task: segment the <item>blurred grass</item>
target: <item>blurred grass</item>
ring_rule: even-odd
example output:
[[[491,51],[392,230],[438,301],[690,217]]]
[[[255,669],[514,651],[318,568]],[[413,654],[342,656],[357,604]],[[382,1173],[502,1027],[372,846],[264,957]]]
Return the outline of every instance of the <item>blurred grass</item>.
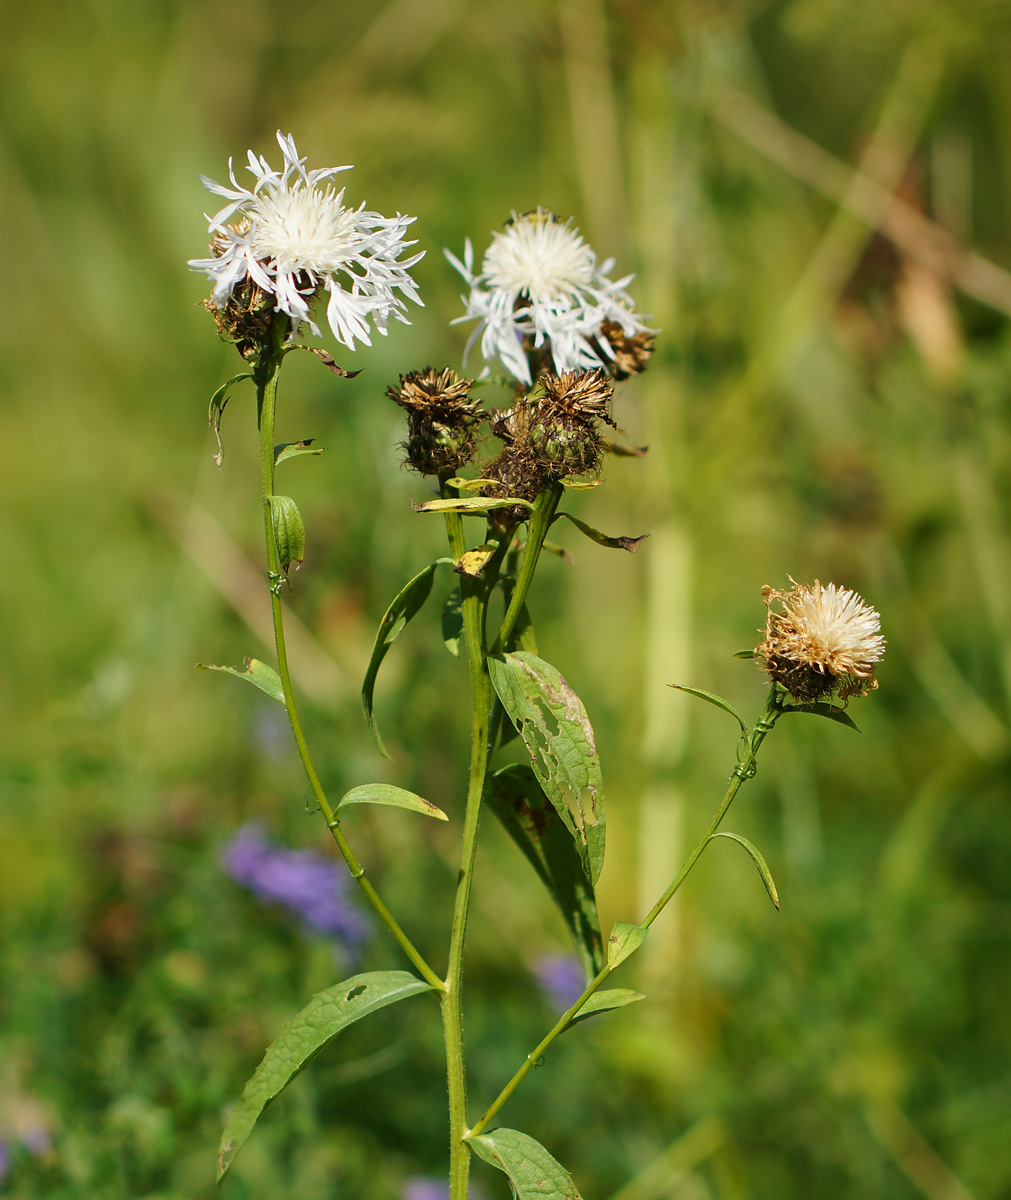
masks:
[[[863,737],[816,722],[783,726],[729,823],[764,848],[784,902],[776,917],[744,856],[715,846],[628,975],[649,993],[646,1003],[570,1034],[504,1113],[568,1164],[587,1198],[823,1196],[995,1200],[1011,1196],[1008,751],[1011,691],[1009,342],[1006,311],[965,295],[789,172],[726,120],[725,96],[742,91],[827,152],[885,184],[999,266],[1010,266],[1011,8],[1003,0],[751,3],[402,0],[356,5],[53,3],[5,7],[0,56],[0,218],[7,236],[0,345],[4,401],[2,656],[0,1138],[15,1148],[7,1192],[16,1197],[208,1197],[221,1114],[286,1016],[337,972],[328,948],[308,941],[222,877],[217,848],[249,816],[292,843],[322,845],[292,756],[256,695],[191,667],[257,653],[258,514],[251,396],[236,394],[225,416],[225,467],[211,465],[205,399],[235,368],[199,305],[204,288],[183,264],[203,249],[201,172],[220,178],[228,155],[270,150],[279,125],[315,163],[355,162],[348,195],[377,209],[417,213],[424,308],[373,347],[337,359],[364,374],[344,384],[304,361],[285,369],[280,438],[319,437],[327,455],[283,468],[308,523],[309,549],[292,607],[327,656],[308,723],[331,788],[385,776],[459,814],[466,687],[437,639],[437,598],[390,654],[377,699],[393,765],[373,753],[355,695],[376,623],[392,593],[440,549],[441,530],[409,510],[426,485],[398,469],[398,412],[380,397],[399,371],[459,360],[458,283],[440,253],[539,203],[575,217],[601,254],[639,271],[634,294],[663,330],[656,366],[621,392],[616,410],[630,442],[651,445],[647,459],[610,461],[607,487],[573,502],[604,529],[654,535],[632,559],[565,537],[575,563],[546,562],[534,604],[542,652],[560,666],[587,704],[602,748],[612,815],[602,919],[633,918],[654,897],[712,807],[734,748],[727,719],[664,688],[677,679],[758,709],[762,682],[730,652],[755,643],[761,583],[818,577],[857,587],[882,613],[890,645],[879,692],[855,709]],[[355,1031],[276,1105],[236,1164],[235,1197],[395,1197],[407,1175],[444,1170],[444,1100],[437,1013],[420,1002],[402,1027],[395,1012]],[[549,1019],[525,972],[538,952],[562,945],[561,927],[503,834],[486,822],[468,984],[473,1102],[496,1091]],[[361,816],[362,856],[438,962],[447,922],[457,832],[383,813]],[[219,527],[233,555],[212,581],[199,565]],[[19,1135],[41,1124],[54,1142],[40,1159],[17,1147]],[[394,951],[378,943],[368,964],[393,965]]]

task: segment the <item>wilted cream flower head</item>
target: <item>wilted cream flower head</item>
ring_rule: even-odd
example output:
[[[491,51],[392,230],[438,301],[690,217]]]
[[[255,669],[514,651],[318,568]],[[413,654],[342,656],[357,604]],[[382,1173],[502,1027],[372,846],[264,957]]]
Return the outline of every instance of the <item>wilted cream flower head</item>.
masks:
[[[209,304],[221,310],[239,285],[248,280],[273,297],[275,311],[287,313],[295,331],[304,320],[318,337],[319,331],[309,312],[312,300],[323,288],[329,293],[327,320],[337,340],[352,350],[356,341],[370,345],[368,322],[385,335],[390,314],[407,324],[405,302],[396,293],[422,304],[408,270],[423,257],[423,251],[402,262],[397,259],[413,242],[403,240],[407,228],[414,218],[400,215],[389,219],[378,213],[343,206],[344,190],[335,191],[330,180],[349,166],[307,170],[291,136],[285,137],[278,130],[277,137],[284,160],[284,172],[274,171],[265,159],[248,152],[248,169],[256,180],[251,191],[238,183],[229,160],[230,188],[200,176],[206,189],[228,201],[219,212],[207,218],[213,239],[209,258],[189,260],[190,268],[207,273],[214,285]]]
[[[793,698],[807,703],[833,693],[844,699],[856,694],[864,694],[878,686],[873,671],[884,655],[885,640],[880,631],[880,615],[854,591],[831,584],[823,587],[817,579],[812,587],[791,581],[794,586],[788,591],[765,586],[762,591],[768,610],[765,639],[755,652],[772,679],[782,684]]]
[[[487,360],[499,359],[512,376],[529,385],[532,379],[524,342],[537,349],[547,345],[556,373],[610,366],[616,356],[610,340],[601,331],[606,322],[630,339],[647,329],[635,312],[633,302],[624,289],[635,276],[628,275],[616,281],[607,277],[615,262],[613,258],[598,264],[596,255],[570,221],[563,222],[543,207],[529,213],[513,215],[503,231],[494,233],[478,274],[474,270],[474,249],[468,238],[462,262],[446,249],[446,256],[470,286],[466,313],[454,322],[479,319],[466,349],[480,336],[482,356]]]

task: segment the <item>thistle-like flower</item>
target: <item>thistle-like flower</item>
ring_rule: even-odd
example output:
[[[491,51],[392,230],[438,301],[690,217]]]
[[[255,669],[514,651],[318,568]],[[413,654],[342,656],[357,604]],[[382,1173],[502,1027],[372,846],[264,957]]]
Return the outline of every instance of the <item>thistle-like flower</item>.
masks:
[[[485,414],[480,401],[471,399],[469,393],[474,381],[460,378],[448,367],[439,372],[427,366],[423,371],[416,371],[400,376],[400,387],[390,387],[385,394],[408,413],[408,438],[403,447],[406,452],[405,463],[423,475],[437,475],[446,471],[457,472],[471,460],[476,442],[474,430]]]
[[[787,591],[765,586],[762,593],[768,610],[765,639],[754,651],[770,678],[785,687],[793,699],[806,704],[836,693],[842,700],[857,694],[865,695],[879,685],[874,674],[876,666],[883,658],[886,642],[880,631],[880,615],[854,591],[831,584],[823,587],[817,579],[812,587],[791,581],[794,587]]]
[[[310,316],[310,304],[321,291],[328,291],[327,320],[338,341],[353,350],[356,340],[370,345],[368,322],[385,335],[390,315],[408,324],[403,296],[422,304],[408,270],[423,257],[423,252],[399,262],[400,255],[415,242],[405,240],[405,231],[415,218],[399,215],[394,218],[343,204],[344,190],[335,191],[331,180],[350,166],[306,170],[292,137],[277,133],[284,162],[283,172],[273,171],[265,158],[248,153],[248,169],[255,179],[252,191],[238,183],[229,160],[230,188],[201,176],[204,187],[228,202],[219,212],[207,218],[212,239],[209,258],[189,260],[191,269],[207,273],[214,286],[208,305],[220,311],[249,292],[249,284],[272,297],[274,312],[284,312],[291,320],[293,333],[305,321],[318,337],[320,331]]]
[[[455,321],[479,320],[466,349],[480,336],[482,356],[487,360],[498,359],[515,378],[528,385],[533,382],[528,354],[539,351],[542,363],[552,363],[557,373],[603,367],[609,370],[618,357],[604,323],[616,327],[625,339],[649,332],[634,311],[633,302],[624,289],[633,279],[632,274],[615,281],[607,277],[615,262],[613,258],[598,264],[596,255],[570,221],[562,222],[547,209],[539,208],[531,213],[513,215],[503,231],[494,234],[478,274],[474,271],[474,249],[468,238],[462,262],[447,250],[445,255],[470,286],[466,313]]]

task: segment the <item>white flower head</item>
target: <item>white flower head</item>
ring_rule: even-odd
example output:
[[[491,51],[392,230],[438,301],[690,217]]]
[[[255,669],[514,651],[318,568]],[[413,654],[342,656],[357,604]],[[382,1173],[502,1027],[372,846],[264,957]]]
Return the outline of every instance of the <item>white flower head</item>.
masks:
[[[570,221],[563,222],[544,208],[512,216],[503,231],[495,233],[483,260],[480,273],[474,274],[474,249],[468,238],[462,262],[446,249],[446,256],[470,286],[466,313],[454,321],[479,320],[466,349],[480,336],[482,356],[487,360],[498,359],[513,376],[528,385],[533,383],[525,345],[549,351],[556,374],[611,366],[615,358],[610,329],[619,339],[651,334],[634,311],[633,303],[625,289],[635,276],[629,275],[615,281],[607,277],[614,264],[613,258],[598,264],[596,255]]]
[[[310,303],[322,289],[328,291],[327,320],[337,340],[352,350],[357,340],[370,346],[368,321],[385,336],[390,315],[408,324],[403,296],[422,305],[408,270],[424,256],[422,252],[400,262],[398,257],[415,242],[403,240],[413,217],[387,218],[378,213],[343,206],[344,190],[336,191],[331,180],[350,166],[307,170],[291,135],[284,137],[278,130],[277,137],[284,160],[284,171],[274,171],[265,159],[248,152],[248,169],[255,181],[251,190],[240,185],[229,160],[230,188],[201,176],[204,187],[228,202],[207,221],[213,238],[210,258],[189,260],[192,270],[205,272],[214,284],[209,304],[221,310],[238,286],[247,280],[274,298],[274,311],[288,314],[294,331],[305,321],[318,337],[320,331],[310,316]]]
[[[795,585],[788,591],[764,587],[763,592],[768,611],[765,639],[755,652],[770,676],[785,687],[796,700],[810,701],[835,692],[844,698],[876,688],[875,667],[883,659],[886,642],[880,631],[880,615],[854,591],[831,584],[823,586],[817,579],[812,587],[790,580]]]

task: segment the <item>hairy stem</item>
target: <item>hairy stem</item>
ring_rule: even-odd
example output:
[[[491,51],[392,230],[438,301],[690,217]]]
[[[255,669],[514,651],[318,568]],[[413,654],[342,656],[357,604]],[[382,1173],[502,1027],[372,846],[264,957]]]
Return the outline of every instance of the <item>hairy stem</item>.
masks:
[[[337,846],[362,891],[382,922],[426,981],[441,992],[445,986],[407,936],[380,898],[365,874],[365,868],[359,863],[339,826],[338,820],[327,798],[310,755],[292,689],[284,634],[281,592],[283,581],[274,533],[270,498],[274,493],[274,426],[278,379],[284,352],[281,345],[285,327],[279,323],[275,327],[274,354],[256,371],[257,399],[263,516],[274,635],[279,675],[291,728],[301,762],[311,789]]]
[[[753,777],[758,750],[775,723],[780,711],[776,689],[772,686],[764,710],[748,737],[745,752],[732,774],[726,791],[710,823],[674,879],[641,923],[642,928],[648,928],[673,897],[712,839],[743,782]],[[585,1003],[609,977],[613,969],[606,964],[579,997],[562,1015],[530,1054],[468,1134],[475,1137],[483,1132],[558,1036],[566,1029]]]

